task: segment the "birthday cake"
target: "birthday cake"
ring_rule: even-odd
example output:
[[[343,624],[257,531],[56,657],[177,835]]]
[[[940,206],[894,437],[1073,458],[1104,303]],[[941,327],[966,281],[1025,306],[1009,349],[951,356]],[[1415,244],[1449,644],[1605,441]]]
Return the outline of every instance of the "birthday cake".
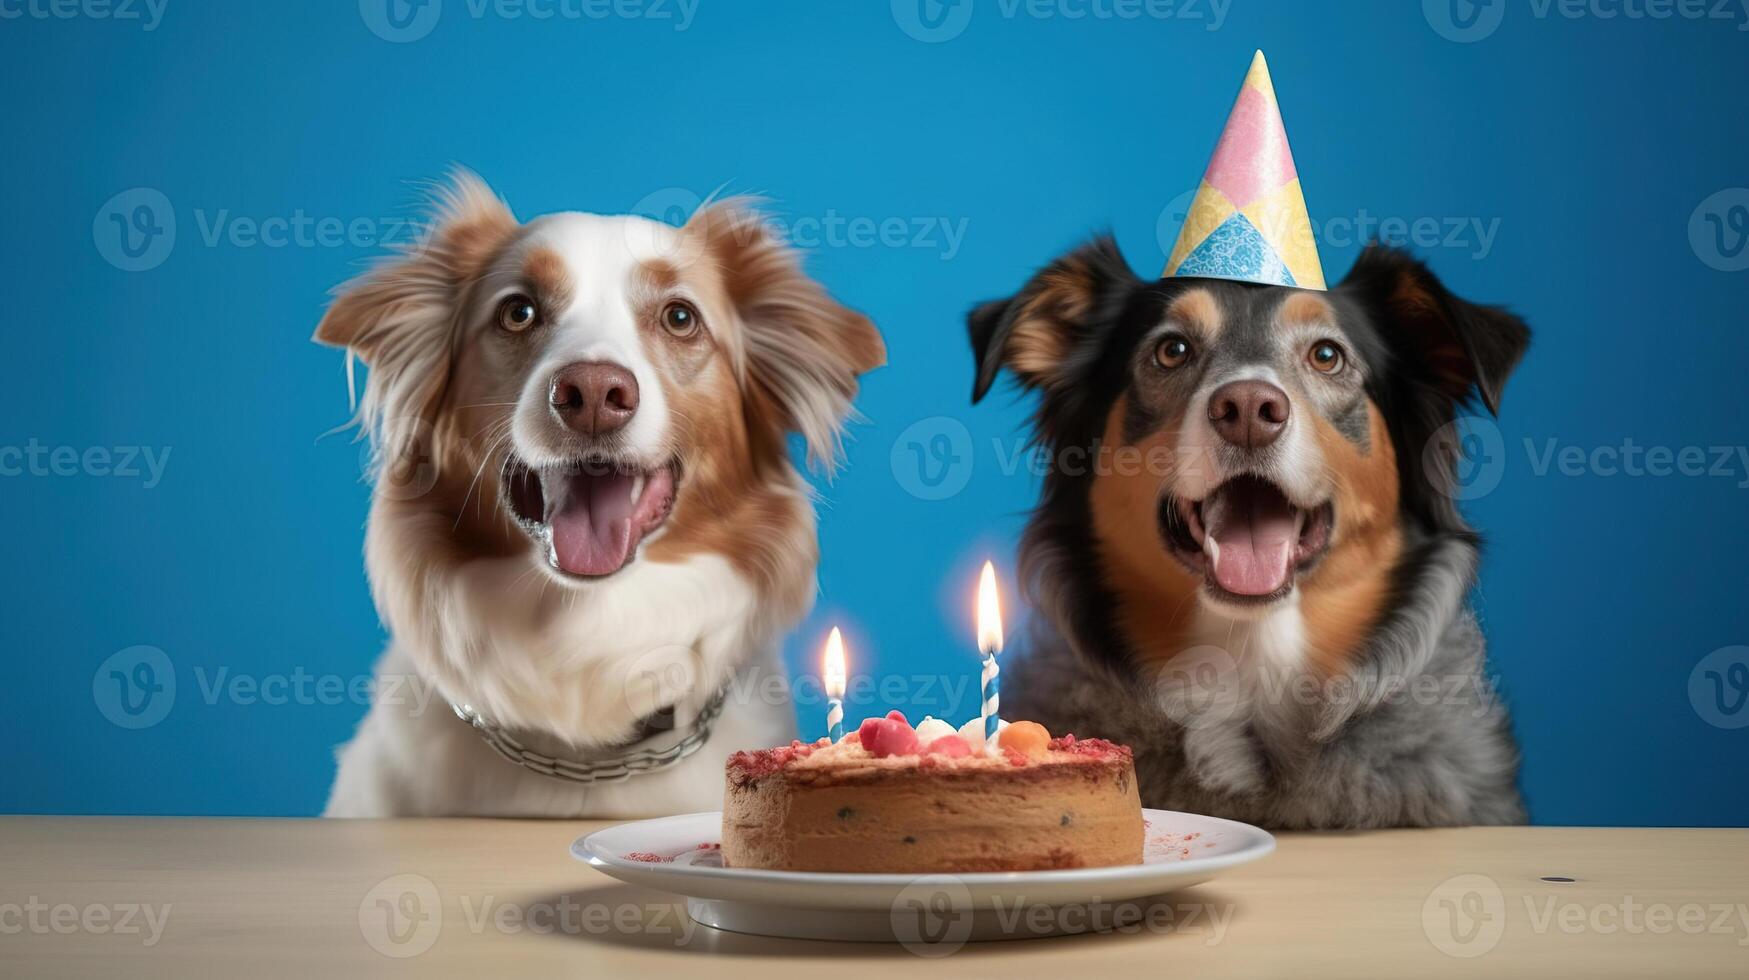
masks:
[[[1024,721],[1003,725],[993,746],[985,747],[980,718],[957,730],[940,720],[926,719],[914,728],[896,711],[883,718],[871,718],[843,738],[737,753],[728,760],[722,843],[723,862],[730,867],[829,872],[908,873],[1040,870],[1136,864],[1142,860],[1144,829],[1130,749],[1098,739],[1054,738],[1039,724]]]

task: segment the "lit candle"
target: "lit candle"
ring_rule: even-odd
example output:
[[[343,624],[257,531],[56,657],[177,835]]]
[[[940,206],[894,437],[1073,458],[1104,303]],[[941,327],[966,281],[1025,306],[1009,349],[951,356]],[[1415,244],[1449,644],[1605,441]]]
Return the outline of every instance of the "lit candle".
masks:
[[[825,691],[828,699],[828,709],[827,720],[830,739],[835,743],[843,738],[843,700],[846,684],[846,668],[844,646],[840,630],[835,626],[829,634],[824,655],[823,671]]]
[[[993,563],[987,561],[983,567],[979,585],[977,609],[978,644],[982,658],[982,690],[981,717],[986,750],[994,753],[1000,720],[999,673],[997,657],[1003,646],[1003,632],[999,600]]]

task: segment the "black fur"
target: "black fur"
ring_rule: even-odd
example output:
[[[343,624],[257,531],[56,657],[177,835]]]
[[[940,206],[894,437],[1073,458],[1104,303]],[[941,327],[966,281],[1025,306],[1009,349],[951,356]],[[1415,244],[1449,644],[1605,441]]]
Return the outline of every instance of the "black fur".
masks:
[[[1401,251],[1376,245],[1367,248],[1332,295],[1345,315],[1345,326],[1370,334],[1376,347],[1387,354],[1386,369],[1369,380],[1369,393],[1387,420],[1395,445],[1406,515],[1434,531],[1472,534],[1454,505],[1453,486],[1456,446],[1446,439],[1426,453],[1436,434],[1456,418],[1457,410],[1478,397],[1492,414],[1498,415],[1505,381],[1529,347],[1530,331],[1521,319],[1500,308],[1470,303],[1453,295],[1425,265]]]

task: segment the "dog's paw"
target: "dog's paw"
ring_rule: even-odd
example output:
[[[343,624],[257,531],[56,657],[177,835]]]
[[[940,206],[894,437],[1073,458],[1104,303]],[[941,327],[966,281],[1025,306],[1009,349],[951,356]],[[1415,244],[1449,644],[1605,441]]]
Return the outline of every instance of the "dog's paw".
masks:
[[[1251,737],[1243,728],[1222,727],[1187,730],[1185,734],[1184,751],[1191,773],[1197,781],[1208,789],[1235,795],[1248,795],[1260,792],[1265,788],[1266,765]]]

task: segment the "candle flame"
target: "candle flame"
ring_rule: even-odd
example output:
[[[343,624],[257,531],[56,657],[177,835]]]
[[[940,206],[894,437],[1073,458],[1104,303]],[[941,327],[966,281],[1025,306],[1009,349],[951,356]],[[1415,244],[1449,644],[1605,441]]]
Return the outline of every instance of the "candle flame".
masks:
[[[840,629],[835,627],[831,630],[826,644],[823,661],[824,684],[827,696],[834,699],[842,699],[845,691],[847,671],[844,645]]]
[[[992,562],[986,561],[982,570],[979,586],[977,608],[978,645],[981,653],[988,655],[1002,651],[1004,640],[1000,604],[994,567]]]

